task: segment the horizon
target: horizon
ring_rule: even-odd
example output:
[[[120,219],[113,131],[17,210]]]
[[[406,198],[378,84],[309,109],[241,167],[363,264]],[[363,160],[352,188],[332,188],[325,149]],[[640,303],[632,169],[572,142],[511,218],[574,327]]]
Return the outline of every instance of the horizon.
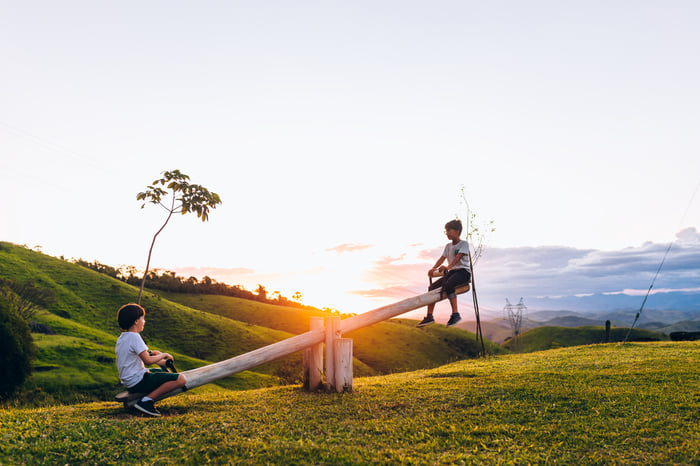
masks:
[[[654,316],[674,311],[693,317],[700,311],[700,287],[675,289],[658,287],[651,290],[627,288],[616,292],[597,291],[569,296],[537,296],[529,295],[514,297],[518,294],[503,297],[503,303],[509,298],[513,302],[523,298],[527,314],[567,313],[584,316],[627,315],[631,318],[639,311],[642,300],[649,291],[648,301],[642,314],[642,320],[654,320]],[[382,292],[368,298],[365,303],[373,302],[375,305],[356,310],[336,308],[323,303],[310,303],[302,300],[302,304],[322,309],[326,308],[346,314],[359,314],[427,292],[417,282],[409,286],[395,288],[386,296]],[[697,237],[696,241],[688,242],[690,232],[686,232],[684,236],[686,240],[674,245],[687,250],[671,258],[668,272],[660,275],[659,283],[677,282],[675,275],[688,273],[683,264],[696,263],[700,255],[700,233],[693,230]],[[254,293],[258,285],[263,285],[269,296],[280,291],[271,288],[267,283],[256,281],[255,286],[247,286],[239,282],[221,279],[227,275],[205,268],[199,268],[200,276],[181,272],[193,272],[192,268],[172,270],[156,267],[150,271],[161,273],[173,271],[183,280],[195,275],[200,281],[205,275],[217,282],[232,286],[237,286]],[[626,277],[624,282],[642,279],[656,264],[648,262],[645,269],[640,270],[637,265],[646,251],[629,251],[630,256],[620,261],[622,265],[629,263],[634,265],[618,272],[614,275]],[[504,307],[494,307],[480,302],[480,314],[483,321],[498,320],[504,318]],[[459,296],[460,308],[464,322],[470,322],[474,318],[471,292]],[[437,304],[436,317],[440,321],[449,317],[449,306],[446,302]],[[72,262],[85,258],[68,258],[49,254],[38,247],[32,248],[25,244],[17,245]],[[486,260],[486,270],[479,270],[487,274],[498,273],[498,259],[491,264]],[[420,319],[425,312],[422,308],[406,313],[401,317]],[[500,293],[502,289],[500,283],[484,287],[488,293]],[[512,257],[506,250],[499,250],[493,254]],[[410,275],[416,267],[416,263],[405,267]],[[532,290],[533,284],[528,284],[521,291]],[[291,301],[293,294],[279,293]],[[116,266],[112,264],[104,264],[118,269],[129,265]],[[483,289],[480,285],[479,295],[482,302]],[[542,277],[543,284],[547,282],[549,275]],[[303,295],[305,290],[296,289]],[[139,275],[144,272],[136,268]],[[661,245],[651,249],[659,250]],[[604,272],[610,268],[606,267],[600,272]],[[600,274],[604,278],[610,275]]]
[[[694,201],[700,170],[700,142],[695,136],[700,110],[700,3],[684,0],[669,6],[623,0],[603,4],[550,2],[485,4],[477,2],[361,2],[340,6],[305,2],[261,6],[242,3],[193,5],[161,1],[107,5],[43,1],[0,5],[0,49],[8,71],[0,76],[0,174],[0,196],[8,200],[0,227],[0,240],[40,247],[49,254],[144,268],[151,239],[165,218],[155,205],[141,210],[135,196],[166,170],[180,169],[223,200],[205,224],[191,216],[175,217],[156,241],[151,267],[167,270],[211,271],[211,278],[249,288],[259,283],[286,296],[301,292],[306,304],[358,313],[425,291],[428,272],[446,242],[442,225],[454,217],[469,218],[460,187],[481,226],[494,219],[496,229],[476,270],[479,301],[485,311],[501,312],[506,298],[547,305],[582,303],[603,292],[607,300],[642,299],[669,243],[676,240],[648,303],[684,297],[689,304],[700,303],[700,202]],[[459,300],[467,310],[471,294]]]

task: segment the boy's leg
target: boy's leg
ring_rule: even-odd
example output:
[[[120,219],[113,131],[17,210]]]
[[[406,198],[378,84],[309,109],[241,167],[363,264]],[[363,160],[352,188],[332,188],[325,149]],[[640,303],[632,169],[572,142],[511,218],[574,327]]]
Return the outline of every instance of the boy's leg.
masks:
[[[448,327],[455,325],[461,321],[461,317],[458,311],[457,298],[454,294],[449,297],[450,306],[451,304],[452,313],[448,322],[447,323]]]
[[[164,383],[147,395],[151,399],[155,400],[162,395],[178,388],[185,386],[186,382],[185,376],[180,373],[176,380],[169,381]]]
[[[157,417],[161,415],[159,411],[155,408],[154,399],[170,391],[185,385],[186,381],[185,377],[181,374],[176,378],[178,379],[168,381],[162,384],[139,401],[133,406],[138,410],[146,414]]]
[[[455,296],[449,298],[449,301],[451,308],[453,314],[458,313],[458,308],[457,297]]]
[[[415,326],[420,327],[424,326],[429,325],[435,322],[433,316],[434,309],[435,307],[435,303],[432,303],[427,306],[427,314],[425,318]],[[428,288],[429,291],[442,287],[443,278],[440,278],[435,282],[431,284]]]
[[[446,326],[451,326],[455,325],[461,321],[461,317],[458,311],[458,305],[457,296],[455,292],[456,288],[461,285],[469,282],[470,278],[469,272],[464,269],[458,269],[447,275],[443,289],[447,294],[451,307],[452,313]]]
[[[441,277],[430,285],[428,288],[429,292],[430,291],[444,287],[443,286],[443,282],[445,281],[445,277]],[[435,305],[435,303],[432,303],[427,306],[427,316],[432,316],[434,311]]]
[[[415,326],[417,327],[421,327],[435,323],[435,321],[433,315],[435,304],[431,304],[427,306],[427,314],[425,318],[420,322]]]

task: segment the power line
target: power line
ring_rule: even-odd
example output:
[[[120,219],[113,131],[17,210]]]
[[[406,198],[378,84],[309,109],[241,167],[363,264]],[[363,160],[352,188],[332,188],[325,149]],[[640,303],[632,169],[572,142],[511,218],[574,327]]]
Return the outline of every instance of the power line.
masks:
[[[63,155],[64,159],[69,158],[83,166],[90,166],[91,168],[104,174],[108,174],[112,171],[106,167],[104,163],[99,163],[89,157],[84,156],[71,149],[56,143],[46,138],[37,135],[31,132],[17,127],[0,120],[0,126],[7,132],[51,151],[55,153]]]
[[[654,276],[640,307],[639,311],[636,314],[635,318],[626,335],[622,343],[627,343],[634,327],[639,319],[657,278],[662,268],[671,249],[677,238],[674,238],[669,244],[664,254],[661,262]],[[695,197],[700,187],[700,181],[694,191],[687,206],[677,229],[677,232],[681,228],[689,211]]]

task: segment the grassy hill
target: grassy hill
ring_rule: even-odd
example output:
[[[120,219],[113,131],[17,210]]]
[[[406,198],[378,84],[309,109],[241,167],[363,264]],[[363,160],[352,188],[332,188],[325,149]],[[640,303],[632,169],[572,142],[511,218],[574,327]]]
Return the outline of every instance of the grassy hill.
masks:
[[[567,327],[545,326],[528,330],[522,333],[517,340],[508,340],[502,345],[512,351],[525,352],[541,351],[555,348],[586,345],[605,342],[605,326],[588,326],[572,328]],[[629,339],[633,340],[664,341],[670,340],[668,336],[660,332],[634,328]],[[629,328],[613,328],[611,330],[611,342],[618,342],[624,340]]]
[[[138,293],[136,288],[103,274],[13,244],[0,242],[0,278],[23,282],[30,280],[53,296],[52,303],[39,311],[34,319],[54,330],[56,335],[33,334],[40,351],[29,389],[33,387],[32,396],[42,393],[59,400],[110,398],[119,389],[113,349],[120,330],[116,323],[116,311],[123,304],[134,301]],[[174,355],[179,369],[183,370],[226,359],[281,340],[309,329],[309,316],[321,313],[220,296],[158,294],[147,291],[141,301],[147,311],[144,338],[151,348],[166,350]],[[433,367],[477,354],[474,334],[454,329],[438,328],[416,329],[409,323],[400,320],[382,323],[348,335],[356,339],[354,371],[357,376]],[[301,353],[297,353],[216,383],[222,387],[231,388],[265,387],[282,382],[295,382],[301,378]],[[488,349],[493,352],[506,351],[490,343]]]
[[[481,350],[473,333],[438,325],[415,329],[416,320],[407,319],[394,319],[343,335],[353,339],[353,353],[355,357],[365,363],[380,374],[435,367],[467,357],[476,357]],[[329,315],[323,312],[277,306],[233,297],[209,295],[198,295],[158,292],[163,298],[231,319],[295,334],[303,333],[309,330],[309,316]],[[505,353],[503,348],[489,341],[485,341],[487,352],[491,354]]]
[[[662,342],[586,346],[462,361],[436,369],[356,379],[353,394],[318,394],[302,392],[297,385],[254,390],[187,393],[160,402],[163,418],[153,419],[125,412],[119,403],[105,402],[53,407],[1,409],[0,464],[493,464],[698,464],[700,460],[700,425],[696,420],[700,404],[700,342]]]

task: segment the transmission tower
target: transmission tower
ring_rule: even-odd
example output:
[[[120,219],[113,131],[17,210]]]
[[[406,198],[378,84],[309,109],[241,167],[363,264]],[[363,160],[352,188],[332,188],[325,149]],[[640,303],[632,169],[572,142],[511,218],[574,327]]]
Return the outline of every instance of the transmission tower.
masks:
[[[511,304],[509,300],[506,297],[506,306],[503,308],[512,330],[512,346],[513,350],[517,350],[519,345],[519,337],[522,325],[523,314],[527,309],[523,302],[523,298],[521,296],[519,303],[516,305]]]

